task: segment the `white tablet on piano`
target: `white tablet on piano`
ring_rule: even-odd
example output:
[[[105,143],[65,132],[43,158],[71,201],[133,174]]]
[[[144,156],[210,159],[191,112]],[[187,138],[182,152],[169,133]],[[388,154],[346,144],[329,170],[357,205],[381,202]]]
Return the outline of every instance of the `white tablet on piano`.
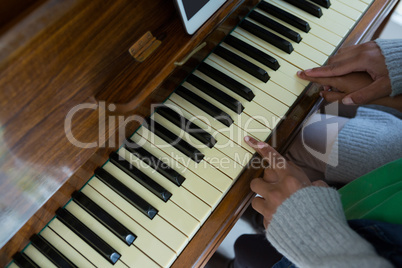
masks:
[[[179,12],[185,28],[188,34],[192,34],[214,14],[227,0],[174,0],[174,1]]]

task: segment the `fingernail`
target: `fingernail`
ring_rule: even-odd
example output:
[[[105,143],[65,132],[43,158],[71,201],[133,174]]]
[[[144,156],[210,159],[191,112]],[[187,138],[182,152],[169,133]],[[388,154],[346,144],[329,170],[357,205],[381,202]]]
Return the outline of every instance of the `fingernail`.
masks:
[[[310,73],[312,69],[307,69],[303,71],[308,74],[309,73]]]
[[[297,71],[297,75],[300,76],[302,75],[303,71]]]
[[[319,94],[322,98],[323,96],[323,94],[321,90],[319,93]]]
[[[261,149],[265,147],[266,147],[266,143],[262,142],[258,142],[257,146],[258,146],[259,149]]]
[[[346,105],[354,105],[355,104],[351,98],[350,97],[346,97],[342,99],[342,103]]]
[[[250,137],[249,136],[245,136],[244,138],[245,142],[249,142],[250,141]]]

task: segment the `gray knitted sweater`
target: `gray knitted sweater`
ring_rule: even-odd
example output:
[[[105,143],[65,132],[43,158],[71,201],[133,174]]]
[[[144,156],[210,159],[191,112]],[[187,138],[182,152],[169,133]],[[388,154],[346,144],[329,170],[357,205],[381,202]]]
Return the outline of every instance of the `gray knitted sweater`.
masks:
[[[373,105],[369,105],[358,108],[356,116],[350,120],[345,125],[340,132],[332,148],[329,158],[329,163],[339,163],[336,166],[327,165],[325,175],[326,180],[333,182],[347,183],[385,164],[402,157],[402,113],[390,108]],[[391,96],[395,96],[402,93],[402,39],[392,40],[384,40],[380,39],[375,41],[380,47],[385,58],[391,81],[392,91]]]
[[[343,211],[338,192],[331,188],[310,186],[297,191],[278,208],[266,232],[266,236],[273,246],[297,266],[304,267],[393,267],[388,261],[378,256],[372,246],[353,231],[347,224]],[[336,142],[338,150],[330,153],[339,155],[339,163],[346,163],[339,167],[327,167],[326,175],[334,182],[336,177],[342,178],[338,181],[347,182],[364,174],[371,170],[395,159],[402,157],[402,121],[398,118],[398,114],[393,111],[394,115],[376,108],[360,107],[355,118],[350,120],[341,131]],[[376,40],[385,57],[391,80],[392,90],[391,97],[402,93],[402,40]],[[387,147],[386,143],[392,145]]]

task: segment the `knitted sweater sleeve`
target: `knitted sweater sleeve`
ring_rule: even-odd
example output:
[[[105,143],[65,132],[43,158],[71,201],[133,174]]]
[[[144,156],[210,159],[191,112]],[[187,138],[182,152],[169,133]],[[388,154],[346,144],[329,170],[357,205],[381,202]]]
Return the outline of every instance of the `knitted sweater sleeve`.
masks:
[[[376,42],[380,48],[385,58],[385,62],[388,70],[391,82],[392,92],[390,96],[394,96],[402,94],[402,39],[378,39],[374,41]]]
[[[298,267],[393,267],[388,261],[378,256],[373,247],[349,227],[345,218],[338,192],[331,188],[311,186],[299,190],[286,200],[278,208],[266,232],[266,236],[271,243],[277,250],[291,261]]]

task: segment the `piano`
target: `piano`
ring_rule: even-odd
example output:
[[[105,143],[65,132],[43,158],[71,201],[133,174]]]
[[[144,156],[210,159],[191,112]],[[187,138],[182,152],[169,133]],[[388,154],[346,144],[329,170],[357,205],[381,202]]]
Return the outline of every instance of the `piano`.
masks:
[[[0,266],[17,267],[203,267],[254,197],[249,187],[250,180],[263,172],[251,164],[258,158],[242,139],[246,134],[265,140],[284,153],[307,116],[316,110],[320,103],[318,86],[299,80],[295,75],[297,70],[323,65],[340,47],[360,43],[375,38],[397,1],[363,0],[262,0],[230,0],[192,36],[186,35],[171,1],[144,1],[20,0],[0,4],[0,104],[1,137],[0,184]],[[156,48],[145,55],[141,49],[128,52],[146,32],[146,43]]]

